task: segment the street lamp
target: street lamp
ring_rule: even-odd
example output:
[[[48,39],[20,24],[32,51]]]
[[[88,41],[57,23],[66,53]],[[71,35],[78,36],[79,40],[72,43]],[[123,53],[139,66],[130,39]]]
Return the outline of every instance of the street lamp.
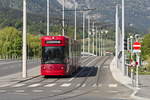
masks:
[[[26,15],[27,17],[26,8],[26,0],[23,0],[23,42],[22,55],[22,77],[25,78],[27,77],[27,47],[26,43],[27,45],[26,31],[26,26],[27,22],[26,19],[27,21]]]
[[[65,18],[64,13],[65,5],[64,7],[65,3],[65,0],[63,0],[62,10],[63,8],[62,13],[62,28],[63,26],[62,31],[62,35],[64,36],[65,35],[64,32],[64,25],[65,27],[64,22],[64,16]]]
[[[85,32],[85,12],[83,10],[83,54],[85,52],[84,48],[85,40],[84,42]]]
[[[50,19],[49,12],[49,0],[47,0],[47,35],[48,37],[50,35],[49,30],[49,25],[50,27],[49,23],[50,25],[49,20],[50,22],[49,17]]]
[[[125,2],[126,1],[122,0],[122,69],[124,76],[125,74],[125,53],[124,46],[125,32],[125,6],[124,8],[125,4]]]
[[[77,7],[76,0],[74,1],[75,3],[75,29],[74,38],[76,41],[77,37],[76,32],[77,30],[76,28],[77,24],[77,20],[76,22],[77,18],[77,13],[76,9]]]
[[[94,24],[95,24],[93,21],[93,27],[92,31],[93,35],[93,55],[95,50],[94,51],[94,47],[95,43],[94,44],[95,38],[94,40],[95,32],[95,28],[94,30],[95,26]]]
[[[90,53],[90,34],[91,36],[90,27],[90,16],[88,16],[88,53]]]

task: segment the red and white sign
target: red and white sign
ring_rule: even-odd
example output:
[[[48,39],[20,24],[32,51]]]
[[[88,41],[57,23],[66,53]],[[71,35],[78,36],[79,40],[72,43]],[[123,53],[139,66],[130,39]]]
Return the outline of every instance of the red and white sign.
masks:
[[[141,44],[139,42],[135,42],[133,45],[134,52],[133,50],[133,52],[137,53],[141,52],[140,48],[141,50]]]

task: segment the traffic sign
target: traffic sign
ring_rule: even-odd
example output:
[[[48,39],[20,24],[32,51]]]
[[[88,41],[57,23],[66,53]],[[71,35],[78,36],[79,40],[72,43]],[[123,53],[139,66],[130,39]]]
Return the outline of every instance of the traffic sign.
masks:
[[[134,42],[133,47],[134,50],[132,51],[135,53],[140,53],[141,52],[140,48],[141,50],[141,44],[138,42]]]

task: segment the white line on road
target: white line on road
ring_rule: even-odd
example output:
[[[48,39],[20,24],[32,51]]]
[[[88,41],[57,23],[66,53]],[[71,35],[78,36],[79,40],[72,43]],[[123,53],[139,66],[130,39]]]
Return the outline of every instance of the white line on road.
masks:
[[[81,85],[81,84],[80,83],[75,86],[78,87]]]
[[[60,86],[62,87],[68,87],[72,84],[70,83],[65,83]]]
[[[39,93],[44,91],[42,90],[32,90],[32,92],[34,92]]]
[[[0,90],[0,93],[8,92],[6,90]]]
[[[68,82],[70,82],[76,78],[70,78],[72,79],[68,80]]]
[[[19,84],[12,86],[13,87],[20,87],[26,85],[24,84]]]
[[[102,87],[102,84],[99,84],[98,87]]]
[[[87,85],[85,84],[84,84],[80,87],[85,87]]]
[[[31,85],[27,86],[29,87],[36,87],[42,85],[40,84],[33,84]]]
[[[14,92],[21,93],[26,92],[23,90],[17,90]]]
[[[0,85],[0,87],[6,87],[12,85],[10,84],[2,84],[4,85]]]
[[[22,61],[12,61],[10,62],[0,63],[0,65],[9,64],[16,63],[20,63]]]
[[[115,84],[109,84],[108,87],[112,88],[113,87],[117,87],[119,85]]]
[[[92,86],[92,87],[96,87],[96,84],[95,84],[93,85]]]
[[[43,87],[52,87],[56,85],[57,84],[52,83],[54,84],[48,84]]]

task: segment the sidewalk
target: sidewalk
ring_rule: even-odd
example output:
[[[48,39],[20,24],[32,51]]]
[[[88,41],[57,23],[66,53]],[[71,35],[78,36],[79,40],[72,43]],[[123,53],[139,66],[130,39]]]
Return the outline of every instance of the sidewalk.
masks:
[[[140,87],[140,89],[136,89],[135,87],[132,87],[132,80],[128,77],[123,75],[123,74],[120,70],[116,68],[115,59],[113,59],[110,65],[110,69],[115,80],[123,84],[127,87],[133,90],[135,92],[131,95],[131,99],[132,98],[136,100],[150,100],[150,76],[140,76],[140,80],[139,78],[141,84]]]
[[[38,76],[39,74],[40,76],[40,68],[38,65],[37,67],[30,69],[28,69],[28,73],[27,71],[28,75],[27,78],[22,78],[22,73],[21,72],[13,74],[6,76],[0,77],[0,86],[7,85],[5,86],[17,83],[24,80],[28,80]]]

